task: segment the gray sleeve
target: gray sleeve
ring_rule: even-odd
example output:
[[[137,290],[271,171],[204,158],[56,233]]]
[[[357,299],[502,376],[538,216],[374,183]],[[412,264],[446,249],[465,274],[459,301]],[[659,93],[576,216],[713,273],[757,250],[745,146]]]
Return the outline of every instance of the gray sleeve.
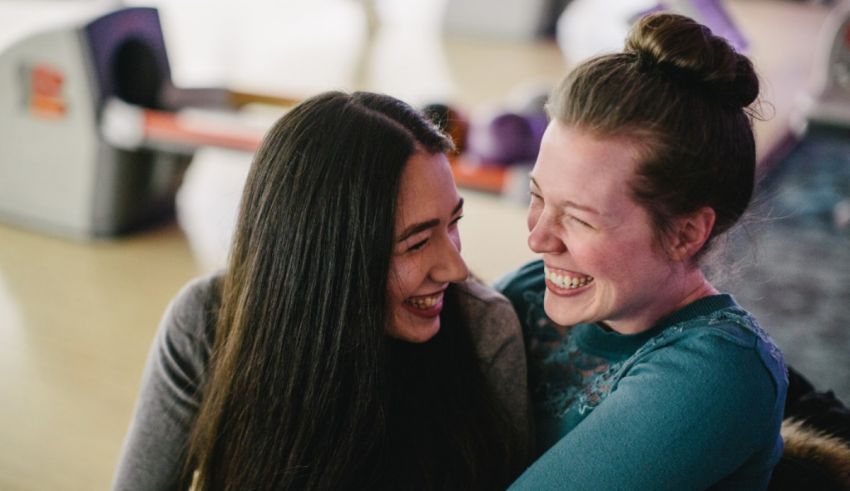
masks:
[[[529,405],[529,396],[527,386],[527,371],[525,353],[520,324],[515,312],[509,301],[503,296],[491,288],[473,281],[467,281],[460,290],[461,306],[465,311],[484,374],[493,389],[511,415],[516,424],[517,429],[527,438],[530,432]]]
[[[113,490],[127,491],[176,489],[183,463],[188,433],[199,405],[198,392],[210,351],[215,314],[214,278],[205,278],[194,281],[185,287],[170,304],[163,318],[148,356],[141,383],[140,393],[118,463],[112,486]]]

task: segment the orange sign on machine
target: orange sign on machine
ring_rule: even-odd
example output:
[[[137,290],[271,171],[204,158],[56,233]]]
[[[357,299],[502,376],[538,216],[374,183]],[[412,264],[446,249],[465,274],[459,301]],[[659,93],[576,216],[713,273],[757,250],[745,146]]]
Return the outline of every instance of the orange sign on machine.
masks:
[[[29,83],[30,87],[29,109],[34,115],[49,118],[60,118],[64,116],[67,110],[67,105],[63,95],[64,76],[62,72],[48,65],[41,64],[29,67]]]

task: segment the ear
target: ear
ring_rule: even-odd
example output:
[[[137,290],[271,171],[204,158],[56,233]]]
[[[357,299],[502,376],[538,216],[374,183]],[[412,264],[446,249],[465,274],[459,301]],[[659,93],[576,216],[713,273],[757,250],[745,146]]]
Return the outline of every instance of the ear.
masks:
[[[710,236],[716,219],[716,214],[713,208],[705,206],[701,208],[692,214],[687,216],[676,219],[676,225],[670,241],[668,250],[671,258],[675,261],[685,261],[691,258],[700,251]]]

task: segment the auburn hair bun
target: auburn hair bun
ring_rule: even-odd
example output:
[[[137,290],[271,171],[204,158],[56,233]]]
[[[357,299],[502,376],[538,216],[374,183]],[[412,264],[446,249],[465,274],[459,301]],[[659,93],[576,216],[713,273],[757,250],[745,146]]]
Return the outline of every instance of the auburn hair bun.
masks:
[[[703,90],[706,96],[724,104],[738,108],[746,107],[756,100],[759,92],[759,81],[751,62],[744,56],[736,52],[725,39],[715,35],[706,27],[685,16],[666,13],[654,13],[641,18],[632,28],[625,43],[625,52],[634,55],[638,70],[642,72],[656,72],[674,82]]]

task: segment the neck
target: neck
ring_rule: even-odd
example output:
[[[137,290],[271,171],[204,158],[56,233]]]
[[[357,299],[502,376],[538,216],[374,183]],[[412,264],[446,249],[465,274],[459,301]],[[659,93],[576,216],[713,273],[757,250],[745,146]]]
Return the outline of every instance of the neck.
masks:
[[[689,289],[685,290],[681,298],[675,307],[668,314],[676,311],[697,300],[713,295],[716,295],[720,292],[712,286],[704,276],[701,271],[697,270],[698,274],[698,277],[695,282],[691,285]]]
[[[620,334],[636,334],[648,330],[654,326],[658,320],[674,312],[699,299],[719,293],[708,281],[698,267],[685,272],[678,280],[669,282],[670,288],[666,289],[666,294],[662,292],[657,293],[660,297],[643,311],[639,316],[626,319],[611,320],[603,322],[603,325]]]

